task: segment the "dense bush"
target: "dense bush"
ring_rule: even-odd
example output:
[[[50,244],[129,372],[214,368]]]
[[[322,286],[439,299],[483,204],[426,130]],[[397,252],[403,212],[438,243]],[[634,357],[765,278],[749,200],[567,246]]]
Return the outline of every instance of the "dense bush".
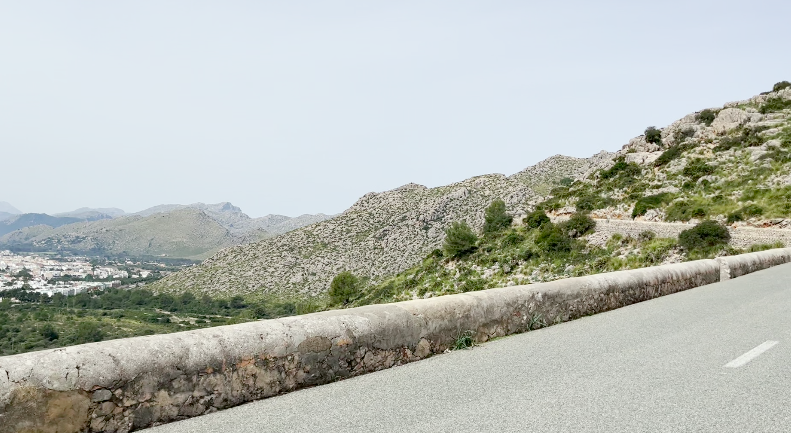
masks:
[[[670,205],[666,210],[666,221],[688,221],[694,218],[698,219],[703,218],[707,215],[707,211],[704,206],[687,201],[679,201]]]
[[[607,200],[600,196],[594,193],[589,193],[583,195],[579,197],[575,205],[576,212],[583,212],[590,211],[603,208],[607,206]]]
[[[692,181],[696,181],[704,176],[710,175],[714,173],[715,169],[714,167],[708,164],[702,159],[699,158],[688,161],[682,172],[683,175],[689,177]]]
[[[766,113],[781,111],[785,109],[791,108],[791,100],[787,100],[779,97],[771,97],[773,98],[768,98],[766,102],[760,107],[759,111],[763,114],[768,114]]]
[[[772,91],[775,92],[779,91],[786,88],[791,87],[791,82],[787,81],[782,81],[775,84],[774,85]]]
[[[595,229],[596,225],[595,221],[589,216],[583,213],[577,213],[572,215],[570,219],[562,224],[561,227],[568,236],[572,238],[577,238],[591,232]]]
[[[76,344],[81,344],[102,341],[105,337],[105,333],[100,328],[97,323],[90,321],[79,322],[76,332],[72,337],[73,343]]]
[[[501,244],[501,248],[506,248],[510,246],[520,245],[525,239],[525,237],[519,233],[515,231],[508,231],[502,238]]]
[[[615,186],[622,187],[634,182],[634,181],[642,172],[640,166],[632,162],[630,163],[625,162],[625,158],[622,156],[616,158],[614,165],[608,169],[600,171],[600,178],[606,181],[611,180],[615,180]]]
[[[656,144],[661,144],[661,131],[653,126],[649,126],[645,131],[645,138],[646,142]]]
[[[727,220],[728,223],[731,223],[759,216],[763,214],[764,209],[759,206],[754,204],[750,204],[739,209],[728,215]]]
[[[443,252],[446,257],[454,258],[459,257],[474,251],[478,238],[466,222],[454,222],[445,232],[446,236],[443,246]]]
[[[650,209],[656,209],[661,207],[668,199],[670,195],[666,193],[651,195],[640,198],[636,203],[634,208],[632,212],[632,218],[644,215]]]
[[[491,234],[499,232],[511,226],[513,218],[512,216],[506,213],[506,207],[504,201],[498,199],[492,202],[485,210],[485,220],[483,230],[484,234]]]
[[[359,279],[349,271],[343,271],[334,277],[330,285],[329,294],[331,302],[335,304],[346,304],[359,294]]]
[[[528,228],[532,229],[539,228],[545,224],[549,223],[550,219],[543,210],[536,209],[536,210],[528,214],[523,220],[523,224],[525,224]]]
[[[713,110],[707,109],[703,109],[697,116],[697,120],[703,123],[707,126],[710,126],[716,118],[716,114]]]
[[[682,231],[679,236],[679,244],[689,251],[695,250],[708,249],[714,247],[725,245],[730,241],[730,233],[726,227],[714,221],[708,220],[700,223],[690,229]]]
[[[561,253],[571,251],[573,246],[573,239],[568,236],[567,232],[557,225],[549,224],[545,224],[541,229],[536,239],[536,243],[546,252],[551,253]]]

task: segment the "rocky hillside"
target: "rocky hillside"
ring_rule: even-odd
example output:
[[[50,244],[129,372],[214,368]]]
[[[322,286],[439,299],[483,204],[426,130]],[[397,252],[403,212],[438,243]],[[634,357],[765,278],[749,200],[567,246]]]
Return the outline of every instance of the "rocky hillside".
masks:
[[[744,100],[690,114],[662,129],[647,130],[645,135],[634,138],[618,152],[613,164],[605,169],[582,177],[570,185],[553,189],[553,198],[542,206],[558,215],[581,211],[590,211],[594,217],[600,218],[693,223],[705,219],[713,219],[732,226],[777,227],[783,228],[791,226],[791,112],[791,87],[778,82],[776,90]]]
[[[244,246],[225,249],[200,265],[160,281],[157,290],[200,292],[218,296],[261,293],[316,294],[326,291],[331,279],[342,270],[350,270],[372,286],[417,264],[442,243],[445,229],[454,221],[465,220],[476,230],[481,229],[484,207],[501,197],[518,223],[525,212],[537,206],[560,218],[575,212],[590,212],[594,218],[694,222],[709,218],[734,225],[785,226],[791,213],[791,85],[779,82],[772,91],[744,100],[692,113],[662,129],[649,128],[614,154],[603,152],[587,159],[556,156],[512,176],[484,175],[451,185],[431,189],[412,184],[382,193],[368,193],[339,217],[275,238]],[[656,241],[664,244],[664,254],[672,252],[672,242]],[[556,277],[554,269],[547,278]]]
[[[430,251],[440,246],[444,237],[444,230],[454,221],[464,219],[478,229],[483,223],[483,210],[495,199],[502,198],[512,213],[521,214],[543,198],[536,191],[548,191],[552,186],[586,173],[608,163],[613,156],[605,152],[590,158],[574,158],[557,155],[510,177],[498,174],[480,176],[446,186],[431,188],[415,184],[408,184],[390,191],[366,194],[347,210],[335,218],[252,244],[229,248],[220,252],[200,265],[166,279],[156,286],[159,290],[200,292],[214,295],[267,293],[302,294],[316,294],[325,291],[332,277],[342,270],[350,270],[375,281],[411,267]]]

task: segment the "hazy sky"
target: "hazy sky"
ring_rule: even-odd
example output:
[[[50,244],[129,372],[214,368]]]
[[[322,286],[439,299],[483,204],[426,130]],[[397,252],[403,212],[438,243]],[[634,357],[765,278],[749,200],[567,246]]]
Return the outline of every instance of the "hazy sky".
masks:
[[[587,157],[603,149],[615,151],[650,125],[664,126],[690,112],[755,95],[782,80],[791,80],[791,61],[788,31],[791,1],[557,1],[212,1],[4,1],[0,1],[0,198],[27,212],[59,212],[81,207],[117,207],[134,212],[156,204],[230,201],[251,215],[341,212],[366,192],[388,190],[409,182],[437,186],[492,172],[511,174],[554,154]]]

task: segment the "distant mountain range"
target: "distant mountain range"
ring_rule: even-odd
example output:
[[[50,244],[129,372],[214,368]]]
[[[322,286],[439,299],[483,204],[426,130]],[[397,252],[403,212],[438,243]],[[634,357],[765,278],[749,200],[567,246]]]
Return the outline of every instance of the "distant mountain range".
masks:
[[[231,203],[225,202],[216,204],[195,203],[190,205],[169,204],[156,206],[133,214],[126,214],[123,210],[115,208],[81,208],[73,211],[53,215],[28,213],[22,214],[0,213],[0,249],[11,249],[21,251],[66,251],[74,253],[131,256],[165,256],[175,258],[202,259],[225,247],[247,243],[278,235],[303,226],[328,219],[332,217],[324,214],[304,215],[295,218],[279,215],[269,215],[259,218],[251,218]],[[3,201],[4,209],[18,211]]]

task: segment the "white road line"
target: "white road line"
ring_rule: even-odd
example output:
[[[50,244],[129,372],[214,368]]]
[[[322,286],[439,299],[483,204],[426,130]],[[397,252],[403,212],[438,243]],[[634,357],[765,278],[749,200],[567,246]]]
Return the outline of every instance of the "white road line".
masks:
[[[778,341],[771,341],[771,340],[763,343],[728,363],[723,367],[730,368],[737,368],[742,366],[759,356],[763,353],[770,349],[778,343]]]

